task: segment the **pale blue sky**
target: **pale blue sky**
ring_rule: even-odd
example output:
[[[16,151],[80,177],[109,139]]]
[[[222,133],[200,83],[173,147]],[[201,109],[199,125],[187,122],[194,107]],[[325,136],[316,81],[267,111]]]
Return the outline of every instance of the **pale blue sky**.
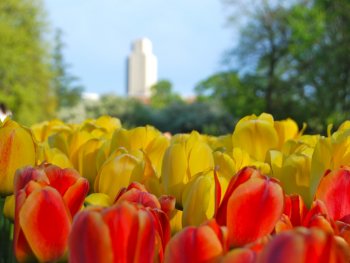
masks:
[[[153,50],[158,59],[158,79],[169,79],[173,84],[174,90],[186,96],[192,95],[194,86],[201,80],[222,69],[221,62],[223,52],[232,46],[233,36],[232,31],[224,27],[227,15],[220,0],[177,0],[173,1],[151,0],[44,0],[52,26],[61,28],[64,32],[64,41],[67,46],[64,53],[66,61],[72,65],[71,72],[80,78],[86,92],[105,93],[125,94],[126,78],[126,59],[131,49],[132,41],[141,37],[148,37],[153,43]]]

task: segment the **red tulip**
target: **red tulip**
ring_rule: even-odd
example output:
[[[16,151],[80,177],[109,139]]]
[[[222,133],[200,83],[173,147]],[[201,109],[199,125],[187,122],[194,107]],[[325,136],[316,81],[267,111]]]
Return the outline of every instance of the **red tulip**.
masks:
[[[161,210],[146,208],[139,205],[124,201],[105,209],[92,207],[77,214],[73,222],[72,229],[69,239],[69,262],[152,262],[156,261],[161,262],[163,258],[165,244],[163,234],[170,231],[169,221],[167,217]],[[168,230],[163,228],[164,224],[168,226]]]
[[[225,235],[226,229],[221,227],[213,220],[198,227],[194,227],[190,226],[177,233],[169,242],[166,249],[164,262],[168,263],[189,262],[193,263],[206,262],[219,262],[224,254],[225,253],[226,233]]]
[[[55,166],[46,164],[35,168],[31,167],[27,167],[17,172],[15,180],[15,194],[16,198],[15,217],[14,240],[14,249],[17,260],[21,262],[36,258],[40,261],[52,261],[57,260],[65,254],[68,240],[68,236],[71,226],[71,220],[75,213],[82,205],[85,197],[88,191],[88,183],[86,179],[80,177],[74,170],[66,169],[61,169]]]
[[[236,176],[232,178],[226,192],[224,197],[215,217],[220,225],[227,225],[229,242],[230,246],[240,246],[254,241],[261,237],[271,233],[282,214],[284,205],[284,194],[280,185],[275,179],[262,175],[259,170],[251,167],[247,167],[242,169]]]
[[[324,202],[329,214],[333,220],[340,220],[344,217],[350,214],[350,166],[345,166],[337,170],[330,172],[326,172],[320,182],[315,195],[315,199],[319,199]]]
[[[172,213],[175,208],[175,197],[166,195],[162,195],[159,199],[154,195],[150,193],[146,190],[145,186],[137,182],[133,182],[126,188],[122,188],[117,195],[114,202],[116,204],[121,202],[126,201],[140,204],[145,207],[160,209],[166,214],[170,217]]]
[[[232,250],[224,256],[223,260],[219,263],[252,263],[256,262],[257,258],[257,256],[256,252],[250,249],[246,248],[237,248]]]
[[[337,238],[331,234],[325,232],[320,229],[314,228],[308,229],[300,227],[293,230],[284,232],[274,237],[272,241],[266,246],[259,256],[258,263],[268,263],[272,262],[277,263],[296,263],[294,262],[303,263],[316,263],[325,262],[323,263],[335,262],[339,263],[344,262],[349,262],[350,259],[349,254],[349,247],[344,240]]]
[[[314,201],[311,208],[305,216],[304,220],[303,221],[302,226],[309,227],[307,228],[315,227],[319,228],[328,233],[333,234],[335,229],[336,231],[336,227],[334,221],[329,215],[329,214],[325,205],[321,200],[317,200],[315,201]]]
[[[301,226],[304,218],[307,212],[307,209],[301,196],[299,195],[286,195],[285,197],[285,201],[284,214],[286,214],[289,218],[291,223],[294,227],[297,226]]]

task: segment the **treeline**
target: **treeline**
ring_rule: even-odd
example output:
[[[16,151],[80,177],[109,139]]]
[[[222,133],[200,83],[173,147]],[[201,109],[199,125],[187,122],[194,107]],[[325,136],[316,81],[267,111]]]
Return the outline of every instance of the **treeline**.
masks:
[[[329,122],[337,125],[349,117],[350,107],[350,2],[346,0],[305,0],[283,1],[253,0],[244,4],[236,0],[222,0],[229,11],[234,9],[232,16],[228,17],[228,26],[234,29],[240,28],[238,45],[232,47],[224,56],[224,70],[204,79],[195,87],[196,99],[192,101],[184,100],[174,93],[169,82],[163,81],[154,86],[152,98],[146,103],[133,99],[106,95],[98,102],[91,103],[83,102],[76,107],[78,115],[70,108],[80,102],[82,89],[76,78],[72,76],[62,54],[63,45],[61,32],[50,29],[40,0],[1,0],[0,6],[0,100],[12,110],[15,119],[24,124],[29,124],[50,118],[61,117],[68,121],[72,120],[82,112],[88,117],[95,117],[101,114],[109,114],[120,118],[126,126],[134,126],[152,124],[161,130],[173,132],[184,132],[195,129],[205,133],[221,134],[231,130],[235,121],[248,114],[266,112],[270,113],[278,119],[290,117],[296,120],[300,126],[305,122],[308,126],[308,132],[324,132]],[[47,31],[56,36],[48,39]],[[244,19],[238,24],[239,17]]]
[[[68,71],[69,67],[64,60],[62,53],[63,45],[61,32],[51,28],[47,20],[42,1],[38,0],[0,0],[0,102],[6,105],[12,112],[15,119],[19,122],[27,125],[47,119],[57,117],[57,112],[63,107],[76,105],[80,100],[82,88],[78,85],[77,79],[72,76]]]
[[[209,101],[214,98],[222,102],[228,112],[236,118],[253,113],[268,112],[279,118],[293,117],[300,125],[307,121],[309,132],[320,132],[325,130],[328,123],[338,124],[349,117],[350,109],[350,2],[346,0],[301,0],[297,1],[255,1],[254,9],[248,2],[246,10],[237,10],[240,16],[246,11],[247,18],[241,30],[239,43],[226,54],[225,58],[228,62],[229,70],[213,75],[202,82],[195,88],[201,100]],[[238,13],[234,13],[229,19],[229,25],[235,27]],[[225,0],[227,7],[238,5],[235,0]]]
[[[80,117],[77,121],[82,121],[84,117],[91,118],[96,118],[99,116],[107,114],[120,119],[125,127],[129,128],[137,126],[152,125],[164,132],[178,133],[189,132],[196,130],[202,133],[221,135],[232,131],[234,123],[231,115],[218,103],[211,101],[197,101],[189,99],[184,99],[172,91],[172,87],[170,82],[163,80],[152,88],[152,95],[149,100],[144,101],[134,98],[128,98],[111,95],[105,95],[101,97],[99,101],[86,101],[80,111],[76,112],[74,116],[67,115],[67,121]]]

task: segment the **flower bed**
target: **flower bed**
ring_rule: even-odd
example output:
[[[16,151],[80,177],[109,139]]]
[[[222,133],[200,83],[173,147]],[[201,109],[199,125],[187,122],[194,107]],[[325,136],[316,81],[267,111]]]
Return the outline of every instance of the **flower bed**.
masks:
[[[336,262],[350,262],[350,122],[346,121],[333,133],[329,130],[328,137],[304,134],[292,119],[276,121],[268,114],[248,116],[240,120],[231,134],[218,137],[203,135],[194,131],[189,134],[164,134],[150,126],[124,129],[118,119],[106,116],[72,125],[56,120],[35,125],[28,129],[9,119],[0,124],[0,191],[3,211],[0,219],[1,237],[1,258],[8,263],[14,255],[18,262],[33,260],[46,261],[93,262]]]

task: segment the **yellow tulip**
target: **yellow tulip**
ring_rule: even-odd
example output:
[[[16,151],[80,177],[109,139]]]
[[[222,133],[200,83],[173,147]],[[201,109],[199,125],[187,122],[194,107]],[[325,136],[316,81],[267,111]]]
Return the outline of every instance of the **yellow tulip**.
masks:
[[[112,205],[113,203],[113,199],[109,198],[111,197],[106,194],[102,193],[92,193],[85,198],[84,202],[85,206],[90,206],[92,205],[97,206],[108,207]]]
[[[277,131],[278,137],[278,149],[281,149],[284,143],[289,140],[292,139],[296,138],[298,135],[299,131],[297,123],[293,120],[289,118],[288,119],[280,121],[275,121],[274,124],[275,130]]]
[[[242,118],[237,124],[233,133],[232,137],[232,141],[233,147],[238,147],[245,151],[253,158],[258,161],[265,161],[265,156],[268,150],[277,148],[279,141],[278,135],[275,129],[274,125],[274,121],[272,115],[264,113],[259,116],[253,115]]]
[[[35,165],[36,157],[36,147],[33,136],[30,131],[11,120],[7,118],[0,128],[0,195],[8,195],[13,193],[13,183],[16,170],[25,166],[30,165]]]
[[[15,195],[11,195],[6,197],[4,206],[3,211],[4,216],[11,220],[12,221],[14,221],[15,213]]]
[[[148,157],[146,153],[143,153],[143,160],[136,165],[131,175],[131,177],[130,181],[133,182],[138,182],[144,185],[148,192],[149,192],[159,197],[164,193],[164,190],[162,185],[160,182],[159,177],[157,173],[152,165],[151,161]]]
[[[133,156],[129,154],[123,153],[118,154],[120,155],[114,156],[106,160],[106,161],[101,168],[95,180],[95,192],[105,193],[111,197],[114,201],[114,199],[122,187],[127,187],[131,183],[130,181],[131,175],[139,160]]]
[[[96,138],[90,133],[88,131],[84,131],[76,130],[72,135],[72,137],[70,141],[69,156],[73,162],[73,163],[76,161],[74,161],[77,157],[77,153],[80,147],[89,140]]]
[[[279,170],[275,170],[274,176],[279,179],[283,188],[287,194],[298,194],[302,196],[304,201],[307,205],[311,205],[312,200],[313,196],[310,195],[309,186],[310,188],[311,166],[311,157],[310,155],[294,153],[294,154],[285,157],[282,166]]]
[[[200,136],[197,132],[192,132],[190,136],[180,136],[176,138],[174,143],[168,147],[164,155],[162,167],[162,181],[166,194],[175,196],[177,205],[182,208],[182,194],[184,187],[191,179],[195,175],[201,172],[209,170],[214,168],[214,160],[212,151],[208,145],[204,142],[202,140]]]
[[[50,148],[46,143],[41,145],[38,148],[38,158],[37,163],[38,165],[44,162],[50,163],[58,166],[62,168],[73,168],[73,166],[67,155],[63,153],[63,152],[56,148]]]
[[[284,189],[287,194],[300,194],[307,205],[311,204],[313,195],[310,195],[309,189],[311,182],[311,161],[314,150],[315,138],[310,136],[302,138],[292,139],[283,144],[282,151],[274,150],[269,151],[266,161],[270,164],[271,168],[270,175],[279,179]]]
[[[96,158],[99,151],[99,149],[104,142],[103,140],[99,139],[91,139],[81,145],[77,152],[76,157],[74,165],[80,174],[81,175],[87,179],[88,179],[90,185],[94,185],[94,182],[98,172],[97,167]]]
[[[334,170],[339,168],[343,165],[350,165],[350,129],[343,128],[332,134],[331,137],[320,137],[316,146],[312,157],[311,172],[311,182],[310,193],[312,196],[315,192],[321,178],[325,172],[329,169]]]
[[[219,151],[215,151],[213,155],[215,164],[215,168],[219,177],[223,177],[227,179],[228,181],[235,175],[238,170],[235,169],[235,164],[232,158],[227,154]]]
[[[121,128],[122,126],[120,120],[116,118],[114,118],[110,116],[104,115],[95,120],[96,119],[89,119],[84,121],[80,129],[82,131],[87,131],[91,133],[96,137],[100,137],[111,138],[113,134],[113,132]]]
[[[201,173],[194,177],[192,179],[185,187],[182,198],[183,208],[182,222],[183,226],[193,225],[197,226],[201,224],[205,221],[213,217],[215,212],[215,202],[216,198],[215,193],[215,186],[214,171],[213,170]],[[221,193],[225,193],[228,184],[228,180],[222,176],[218,177],[221,188]]]
[[[42,123],[35,124],[31,126],[31,129],[36,140],[40,142],[44,142],[45,141],[52,135],[58,133],[67,132],[71,132],[71,128],[63,122],[61,120],[55,119],[54,120],[42,122]]]
[[[162,167],[162,161],[165,151],[169,145],[169,139],[163,134],[152,126],[147,126],[143,127],[138,127],[130,130],[120,129],[115,132],[112,138],[110,148],[112,151],[121,147],[125,148],[131,154],[138,158],[143,159],[142,152],[146,153],[158,175],[162,174],[161,173]]]

